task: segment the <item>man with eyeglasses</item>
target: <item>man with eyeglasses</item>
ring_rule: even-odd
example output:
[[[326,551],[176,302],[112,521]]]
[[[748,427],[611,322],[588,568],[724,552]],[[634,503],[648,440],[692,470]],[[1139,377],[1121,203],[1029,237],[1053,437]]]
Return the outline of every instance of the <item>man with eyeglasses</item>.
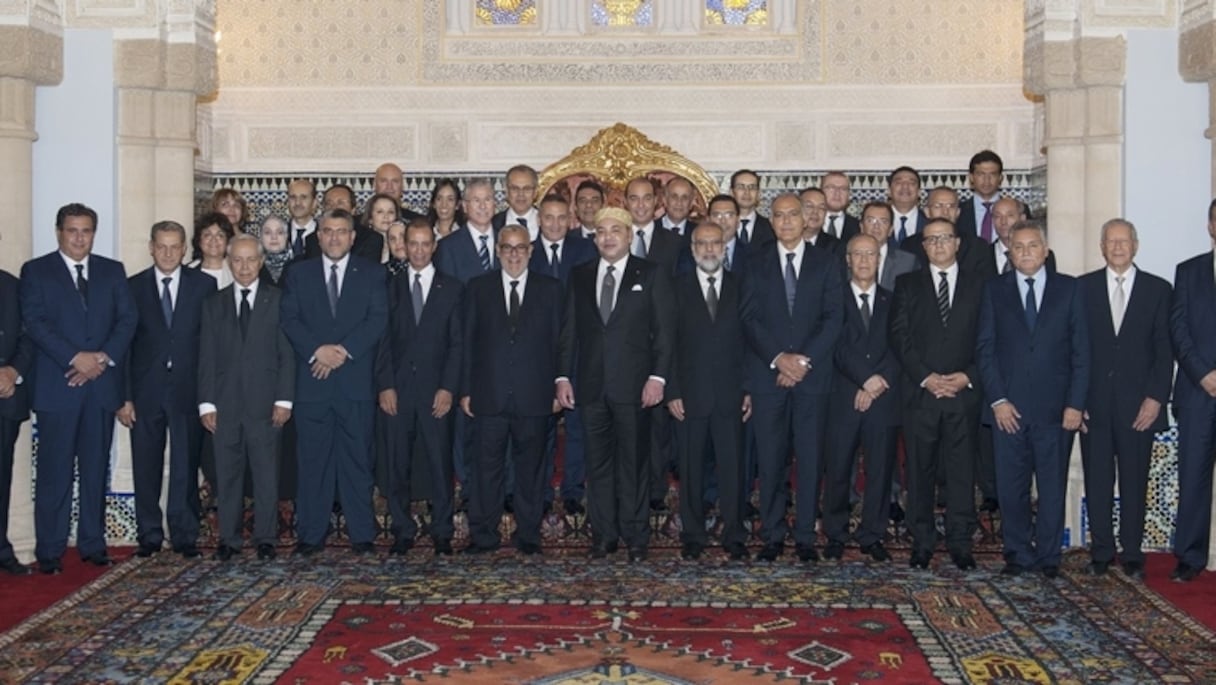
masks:
[[[376,527],[372,509],[373,463],[371,444],[376,396],[374,369],[377,345],[387,323],[387,307],[383,267],[350,253],[354,238],[354,217],[348,212],[338,209],[321,214],[318,231],[323,256],[304,261],[287,271],[281,305],[281,326],[296,354],[296,381],[293,411],[297,420],[299,481],[296,503],[298,554],[308,558],[324,548],[335,491],[342,506],[353,552],[360,555],[372,554]]]
[[[775,240],[772,224],[767,216],[757,213],[760,199],[760,186],[758,174],[748,169],[741,169],[732,174],[730,181],[730,193],[737,202],[739,215],[738,239],[742,244],[749,245],[754,243],[758,246],[767,244]]]
[[[492,224],[495,232],[509,224],[523,226],[528,232],[531,241],[535,241],[539,234],[539,220],[537,208],[533,204],[536,196],[538,183],[538,174],[532,167],[520,164],[509,169],[506,175],[507,197],[507,208],[493,215]]]
[[[907,252],[897,249],[891,240],[893,211],[889,205],[879,202],[871,202],[864,207],[861,220],[862,233],[871,237],[878,243],[877,280],[880,286],[888,291],[893,291],[898,276],[919,269],[919,258]]]
[[[824,232],[838,238],[845,246],[851,238],[860,232],[860,224],[858,219],[847,212],[851,202],[851,191],[849,177],[841,171],[831,171],[824,175],[820,186],[824,193],[827,207]]]
[[[504,509],[508,457],[514,469],[514,544],[523,556],[539,554],[545,481],[544,454],[548,418],[557,411],[552,379],[556,377],[556,349],[560,331],[562,292],[559,280],[527,269],[533,248],[524,226],[508,224],[500,231],[497,249],[501,268],[469,281],[465,299],[461,410],[471,421],[472,433],[470,462],[479,482],[469,505],[470,542],[466,552],[475,554],[496,551],[501,543],[499,529]]]
[[[876,561],[889,561],[890,556],[883,544],[887,526],[892,473],[895,461],[899,408],[899,362],[889,348],[887,331],[891,307],[891,292],[876,282],[882,242],[874,236],[864,233],[850,240],[846,254],[850,282],[844,291],[844,326],[835,351],[832,389],[828,410],[828,422],[832,428],[827,438],[823,515],[823,526],[828,542],[824,549],[825,559],[841,559],[849,536],[850,482],[857,460],[857,447],[864,448],[865,488],[861,521],[854,535],[863,553]]]
[[[929,191],[925,205],[926,222],[932,219],[945,219],[953,224],[959,219],[959,201],[957,191],[947,186],[938,186]],[[957,236],[959,240],[956,259],[967,270],[986,275],[988,261],[990,257],[987,245],[983,243],[973,234],[960,232]],[[927,262],[928,258],[923,241],[923,234],[919,232],[910,235],[900,244],[900,248],[917,256],[922,264]]]
[[[909,565],[916,569],[928,569],[937,543],[934,508],[940,459],[945,477],[946,511],[946,545],[954,564],[961,570],[975,569],[971,538],[975,519],[974,488],[975,449],[981,397],[976,358],[976,339],[984,276],[961,267],[956,257],[960,241],[950,220],[931,219],[920,234],[929,258],[925,267],[897,278],[889,341],[904,371],[903,426],[907,454],[908,526],[914,540]]]
[[[744,498],[749,492],[742,457],[742,432],[751,412],[750,396],[744,392],[742,364],[744,341],[740,312],[740,276],[724,269],[725,231],[716,222],[704,221],[692,232],[691,247],[697,271],[680,275],[674,284],[677,316],[675,323],[675,363],[666,393],[668,409],[675,420],[680,469],[681,558],[691,561],[700,557],[708,543],[704,498],[708,464],[716,464],[719,507],[724,524],[721,539],[723,549],[733,561],[747,558],[742,513]]]

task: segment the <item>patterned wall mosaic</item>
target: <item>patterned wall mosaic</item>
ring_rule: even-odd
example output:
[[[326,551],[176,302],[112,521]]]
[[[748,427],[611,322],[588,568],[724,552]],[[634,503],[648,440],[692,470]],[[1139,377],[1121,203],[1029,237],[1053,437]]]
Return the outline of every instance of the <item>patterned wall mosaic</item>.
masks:
[[[480,26],[534,26],[537,22],[537,12],[535,0],[477,0],[475,11],[476,22]]]
[[[707,25],[715,26],[719,25],[736,26],[764,26],[768,24],[769,17],[767,0],[706,0],[705,21]]]
[[[592,0],[590,4],[591,21],[592,25],[598,28],[648,28],[654,25],[654,0]]]

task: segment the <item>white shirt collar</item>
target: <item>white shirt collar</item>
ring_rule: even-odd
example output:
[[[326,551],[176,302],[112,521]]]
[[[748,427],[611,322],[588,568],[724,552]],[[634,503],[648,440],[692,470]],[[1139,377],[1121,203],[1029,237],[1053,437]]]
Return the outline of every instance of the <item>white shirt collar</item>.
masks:
[[[232,282],[232,287],[234,295],[234,300],[239,310],[240,304],[242,300],[242,290],[247,288],[250,292],[248,298],[249,304],[251,308],[254,306],[257,294],[259,283],[259,279],[255,278],[249,286],[242,286],[237,282]]]

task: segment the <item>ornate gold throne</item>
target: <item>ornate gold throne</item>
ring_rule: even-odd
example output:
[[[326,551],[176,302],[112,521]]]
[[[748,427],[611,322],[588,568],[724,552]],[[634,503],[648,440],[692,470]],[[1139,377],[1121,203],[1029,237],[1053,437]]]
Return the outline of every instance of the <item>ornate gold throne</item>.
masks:
[[[693,216],[703,217],[708,200],[719,193],[718,183],[700,166],[669,147],[655,142],[636,129],[621,122],[599,131],[585,144],[574,149],[564,158],[548,166],[540,173],[538,185],[539,198],[553,192],[569,199],[572,205],[577,185],[587,179],[593,179],[603,186],[606,194],[606,205],[623,206],[626,186],[632,180],[639,177],[650,178],[659,188],[676,175],[690,181],[695,191]],[[661,216],[662,211],[660,195],[655,213]]]

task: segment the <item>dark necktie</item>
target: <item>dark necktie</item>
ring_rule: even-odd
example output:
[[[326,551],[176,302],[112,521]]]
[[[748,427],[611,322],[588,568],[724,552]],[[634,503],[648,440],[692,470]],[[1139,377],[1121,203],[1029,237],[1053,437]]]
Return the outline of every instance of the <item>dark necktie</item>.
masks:
[[[76,276],[76,286],[83,306],[87,311],[88,301],[88,282],[84,275],[84,264],[75,264]]]
[[[171,277],[163,277],[162,280],[163,287],[161,297],[161,306],[164,319],[167,328],[171,328],[173,316],[173,304],[170,289]]]
[[[1010,258],[1009,249],[1004,251],[1005,262],[1001,272],[1002,274],[1007,273],[1013,270],[1012,262]]]
[[[1029,331],[1034,331],[1037,319],[1037,306],[1034,285],[1035,278],[1029,277],[1024,280],[1028,287],[1025,299],[1025,318]]]
[[[834,237],[839,237],[836,229],[836,221],[837,217],[834,215],[829,218],[828,230],[828,234]]]
[[[560,270],[560,261],[559,252],[560,246],[557,242],[550,245],[551,253],[550,265],[551,269],[551,275],[555,278],[559,278]]]
[[[645,240],[645,234],[643,230],[639,229],[636,233],[636,236],[633,244],[632,253],[634,256],[645,259],[647,256],[647,250]]]
[[[608,265],[602,284],[599,303],[600,315],[603,323],[607,324],[612,312],[616,280],[614,274],[615,266]]]
[[[988,243],[993,243],[993,219],[991,209],[993,202],[982,202],[985,211],[981,223],[980,237]]]
[[[906,239],[907,235],[907,216],[900,216],[900,227],[898,232],[897,241],[901,244]]]
[[[948,323],[950,311],[950,301],[949,292],[948,275],[946,271],[939,271],[940,279],[937,290],[937,301],[940,317],[944,326]]]
[[[797,277],[794,264],[795,253],[791,252],[786,254],[787,261],[784,272],[784,283],[788,309],[791,315],[793,314],[796,294],[797,282]]]
[[[517,221],[519,225],[525,228],[528,228],[528,222],[526,218],[524,217],[519,217],[518,216]]]
[[[327,291],[331,313],[336,318],[337,316],[337,306],[339,297],[338,276],[338,266],[336,263],[331,265],[331,273],[328,282]]]
[[[305,229],[301,228],[296,228],[296,236],[292,248],[295,257],[300,257],[304,254],[305,248],[305,244],[304,237]]]
[[[719,301],[717,291],[715,285],[717,279],[713,276],[707,277],[708,287],[706,295],[706,301],[711,321],[716,321],[716,317]]]
[[[509,282],[511,289],[509,296],[509,301],[508,314],[510,323],[513,331],[517,328],[519,320],[520,306],[520,296],[517,288],[519,283],[518,279]]]
[[[731,254],[733,251],[733,245],[728,245],[724,251],[723,264],[723,268],[728,271],[732,270],[731,269]]]
[[[421,273],[415,273],[415,277],[411,292],[411,300],[415,322],[416,326],[420,321],[424,305],[423,292],[423,287],[421,283]]]
[[[740,228],[738,232],[738,238],[743,244],[747,244],[749,240],[748,225],[750,223],[751,219],[742,219],[740,223]]]
[[[864,329],[868,332],[872,316],[871,307],[869,301],[870,293],[860,293],[859,296],[861,299],[860,314]]]
[[[249,288],[241,288],[241,301],[239,309],[238,320],[241,335],[243,340],[246,338],[251,316],[251,306],[248,299],[251,291]]]
[[[491,257],[489,253],[487,240],[489,236],[485,235],[479,235],[480,245],[478,252],[481,266],[484,271],[490,271],[492,267]]]

